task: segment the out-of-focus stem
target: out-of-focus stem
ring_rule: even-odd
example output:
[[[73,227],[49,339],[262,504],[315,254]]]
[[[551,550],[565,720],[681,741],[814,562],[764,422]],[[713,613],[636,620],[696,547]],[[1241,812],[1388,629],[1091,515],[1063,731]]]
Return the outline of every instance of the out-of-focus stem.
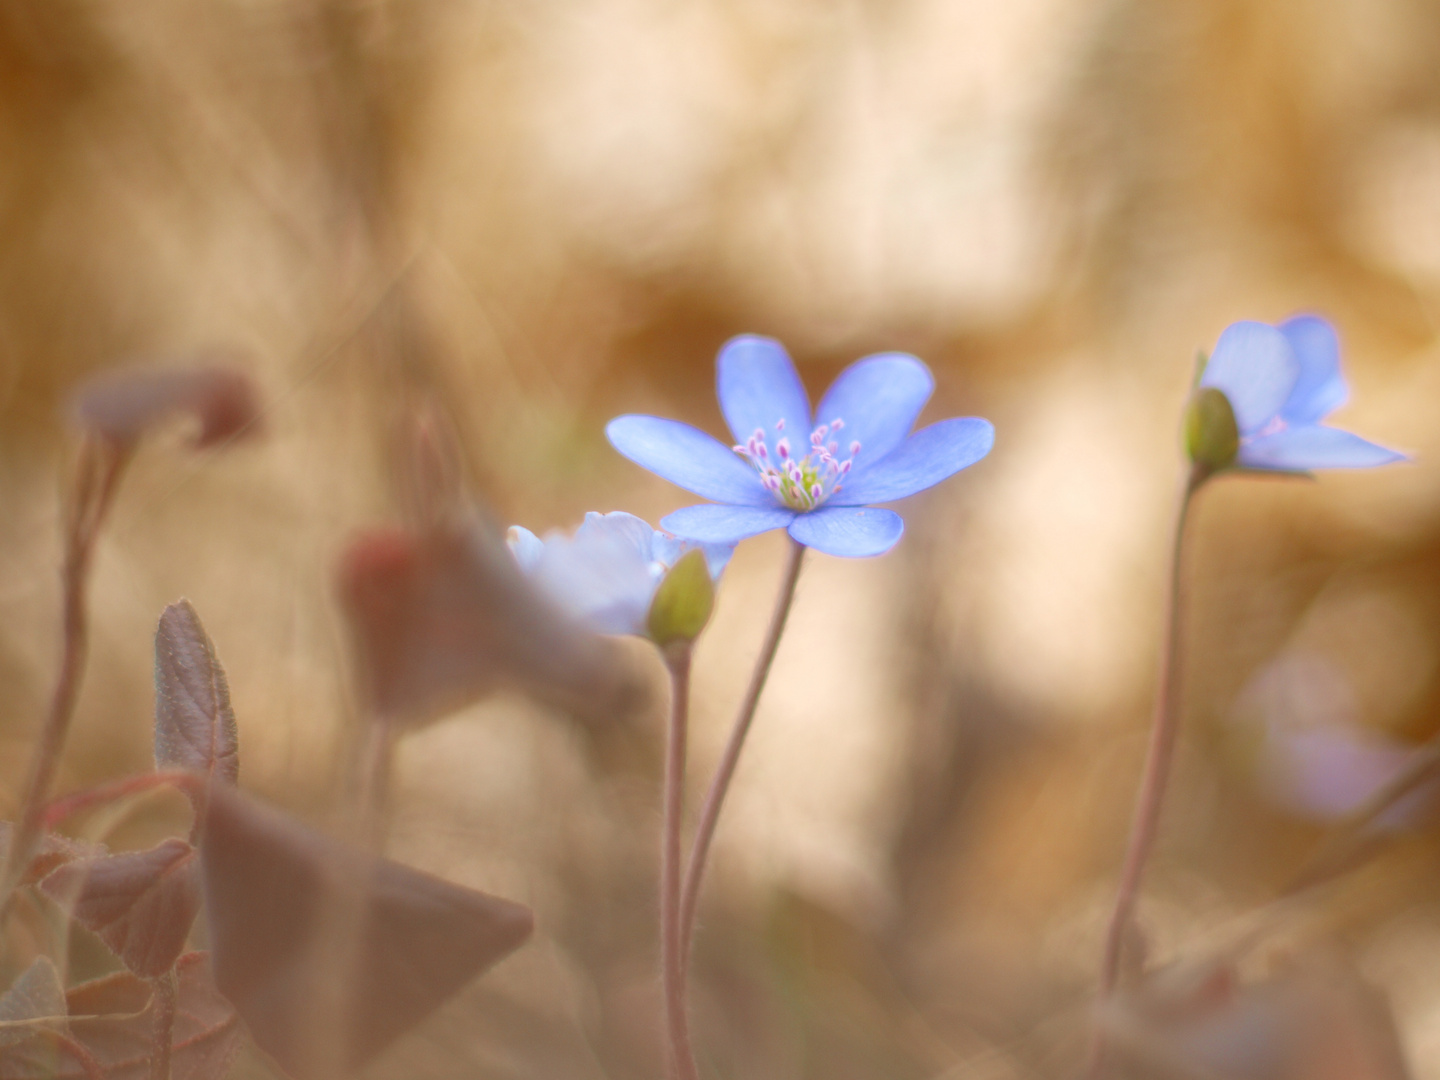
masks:
[[[72,815],[127,797],[162,787],[172,787],[194,798],[204,784],[194,773],[174,771],[140,774],[105,783],[52,800],[45,806],[42,816],[43,829],[51,829]]]
[[[174,969],[161,976],[150,980],[152,988],[154,1009],[150,1066],[150,1080],[170,1080],[174,1025],[178,1003]]]
[[[377,713],[367,717],[365,740],[361,750],[354,797],[355,805],[353,822],[355,841],[368,852],[374,854],[383,854],[385,825],[388,813],[396,734],[394,725],[388,716]]]
[[[88,585],[95,543],[129,457],[128,449],[111,442],[88,437],[82,446],[67,524],[65,560],[62,575],[63,605],[63,638],[60,668],[44,725],[32,756],[15,829],[0,874],[0,917],[8,910],[11,897],[40,840],[46,802],[77,703],[88,650]]]
[[[681,933],[681,837],[683,821],[690,671],[693,646],[687,641],[670,644],[663,651],[671,679],[671,706],[664,774],[663,819],[660,886],[661,964],[670,1076],[676,1080],[698,1080],[688,1026],[685,961]]]
[[[1099,984],[1099,995],[1102,1002],[1112,994],[1118,980],[1124,951],[1148,857],[1152,848],[1168,784],[1180,718],[1183,609],[1183,554],[1188,513],[1195,493],[1210,473],[1196,465],[1185,480],[1175,517],[1164,640],[1154,716],[1143,774],[1132,821],[1114,907],[1107,927]],[[1098,1035],[1092,1047],[1091,1075],[1097,1071],[1103,1057],[1103,1041]]]
[[[689,949],[693,936],[699,895],[718,819],[787,621],[803,561],[805,546],[792,539],[775,608],[750,681],[722,756],[703,802],[687,867],[681,896],[680,937],[682,966],[688,966]]]

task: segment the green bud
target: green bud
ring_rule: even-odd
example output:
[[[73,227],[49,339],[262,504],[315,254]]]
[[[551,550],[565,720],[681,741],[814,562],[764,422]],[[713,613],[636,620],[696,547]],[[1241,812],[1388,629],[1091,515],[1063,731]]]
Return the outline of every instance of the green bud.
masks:
[[[697,549],[683,555],[665,575],[655,593],[647,618],[647,633],[655,643],[663,647],[678,641],[693,641],[702,631],[709,619],[713,608],[714,588],[703,552]]]
[[[1213,387],[1204,387],[1192,395],[1185,417],[1185,446],[1192,463],[1210,473],[1217,472],[1233,465],[1239,446],[1239,432],[1232,406],[1223,392]]]

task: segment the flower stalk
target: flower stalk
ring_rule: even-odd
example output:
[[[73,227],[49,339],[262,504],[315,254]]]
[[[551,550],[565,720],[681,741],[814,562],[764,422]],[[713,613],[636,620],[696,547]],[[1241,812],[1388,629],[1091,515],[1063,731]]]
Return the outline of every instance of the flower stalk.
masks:
[[[742,751],[791,609],[806,546],[792,538],[775,607],[748,686],[730,735],[702,805],[687,867],[681,896],[680,923],[682,965],[687,967],[691,941],[693,937],[699,894],[702,885],[709,852],[722,807]]]
[[[661,964],[669,1063],[668,1074],[675,1080],[697,1080],[698,1075],[691,1046],[688,1024],[685,963],[682,940],[681,871],[689,691],[693,641],[676,639],[661,650],[671,679],[671,706],[664,774],[663,819],[660,902]]]

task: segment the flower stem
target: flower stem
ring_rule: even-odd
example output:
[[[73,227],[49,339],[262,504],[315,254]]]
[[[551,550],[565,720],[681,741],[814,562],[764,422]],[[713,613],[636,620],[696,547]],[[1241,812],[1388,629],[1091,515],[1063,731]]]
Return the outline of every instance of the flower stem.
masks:
[[[21,879],[40,840],[45,806],[77,703],[88,651],[89,636],[87,594],[95,543],[129,457],[124,447],[88,437],[82,446],[71,504],[67,517],[65,559],[62,574],[63,608],[63,636],[61,662],[45,723],[32,757],[18,816],[19,820],[0,871],[0,918],[8,909],[13,890]]]
[[[663,821],[660,904],[662,980],[669,1059],[669,1075],[676,1080],[698,1080],[690,1041],[686,1001],[686,976],[681,935],[681,836],[684,814],[684,796],[690,672],[693,647],[690,641],[680,641],[662,650],[671,679],[671,707],[664,775]]]
[[[178,1004],[174,968],[163,975],[150,980],[152,989],[154,1010],[149,1080],[171,1080],[171,1065],[174,1027]]]
[[[681,896],[680,933],[682,967],[687,967],[697,910],[699,892],[702,885],[709,851],[726,794],[734,773],[781,638],[792,603],[806,547],[792,539],[775,608],[753,672],[730,736],[703,803],[687,867]]]
[[[1102,1002],[1112,994],[1116,986],[1144,871],[1153,844],[1168,783],[1180,718],[1180,669],[1182,653],[1183,554],[1187,520],[1193,496],[1211,473],[1197,465],[1191,470],[1184,484],[1175,518],[1164,640],[1156,702],[1146,760],[1129,835],[1115,903],[1107,928],[1099,984],[1099,996]],[[1098,1069],[1103,1055],[1103,1039],[1098,1035],[1092,1049],[1091,1075]]]

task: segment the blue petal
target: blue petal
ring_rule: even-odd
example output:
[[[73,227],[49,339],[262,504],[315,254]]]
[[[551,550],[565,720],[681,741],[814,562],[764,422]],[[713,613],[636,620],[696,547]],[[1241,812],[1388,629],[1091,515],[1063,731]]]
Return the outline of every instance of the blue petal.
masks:
[[[602,539],[619,541],[633,548],[640,558],[647,563],[653,559],[653,540],[656,533],[651,526],[641,518],[623,511],[617,511],[603,514],[591,511],[587,512],[575,535],[577,540]]]
[[[634,462],[679,486],[700,496],[718,501],[746,505],[773,505],[773,499],[760,482],[757,474],[731,450],[700,430],[677,421],[647,416],[628,415],[616,418],[607,425],[606,434],[614,448]]]
[[[811,512],[797,515],[789,527],[789,533],[798,542],[828,554],[843,557],[865,557],[886,553],[899,540],[904,530],[903,518],[887,509],[827,506]]]
[[[1201,386],[1216,388],[1224,392],[1234,411],[1238,427],[1242,434],[1248,434],[1258,430],[1279,413],[1297,382],[1300,365],[1285,335],[1273,327],[1259,322],[1244,321],[1232,324],[1222,333],[1201,380]]]
[[[698,549],[703,552],[712,581],[718,581],[733,554],[734,544],[701,543],[677,538],[664,532],[656,531],[653,535],[652,549],[654,558],[666,567],[671,567],[688,551]]]
[[[1299,377],[1280,414],[1292,425],[1314,424],[1345,403],[1349,390],[1340,369],[1339,344],[1335,332],[1328,322],[1316,316],[1298,316],[1287,321],[1278,327],[1288,340],[1300,366]]]
[[[538,563],[542,554],[544,545],[538,536],[528,529],[521,526],[510,526],[507,532],[507,543],[517,563],[523,572],[530,573]]]
[[[680,537],[706,544],[732,544],[752,536],[787,525],[795,516],[795,512],[778,506],[764,507],[712,505],[698,505],[677,510],[661,520],[662,527]]]
[[[994,445],[994,429],[990,422],[979,418],[951,418],[920,429],[884,459],[858,468],[829,502],[837,506],[860,506],[902,498],[934,485],[984,457]],[[858,461],[864,458],[863,450]]]
[[[1238,463],[1245,467],[1270,470],[1303,471],[1325,468],[1368,468],[1405,460],[1404,455],[1369,442],[1349,432],[1317,425],[1305,425],[1291,428],[1242,444],[1237,457]]]
[[[717,394],[722,411],[737,444],[744,444],[758,428],[764,430],[772,446],[777,438],[776,423],[784,419],[783,435],[797,448],[806,444],[811,428],[809,400],[789,355],[776,340],[752,335],[742,335],[731,340],[721,349],[717,361]]]
[[[854,441],[860,441],[863,460],[878,460],[903,443],[933,390],[934,381],[927,367],[915,357],[906,354],[890,353],[866,357],[846,368],[830,387],[820,405],[815,418],[817,424],[829,424],[838,417],[844,421],[844,428],[835,438],[841,448],[840,457],[848,456],[844,449]]]

